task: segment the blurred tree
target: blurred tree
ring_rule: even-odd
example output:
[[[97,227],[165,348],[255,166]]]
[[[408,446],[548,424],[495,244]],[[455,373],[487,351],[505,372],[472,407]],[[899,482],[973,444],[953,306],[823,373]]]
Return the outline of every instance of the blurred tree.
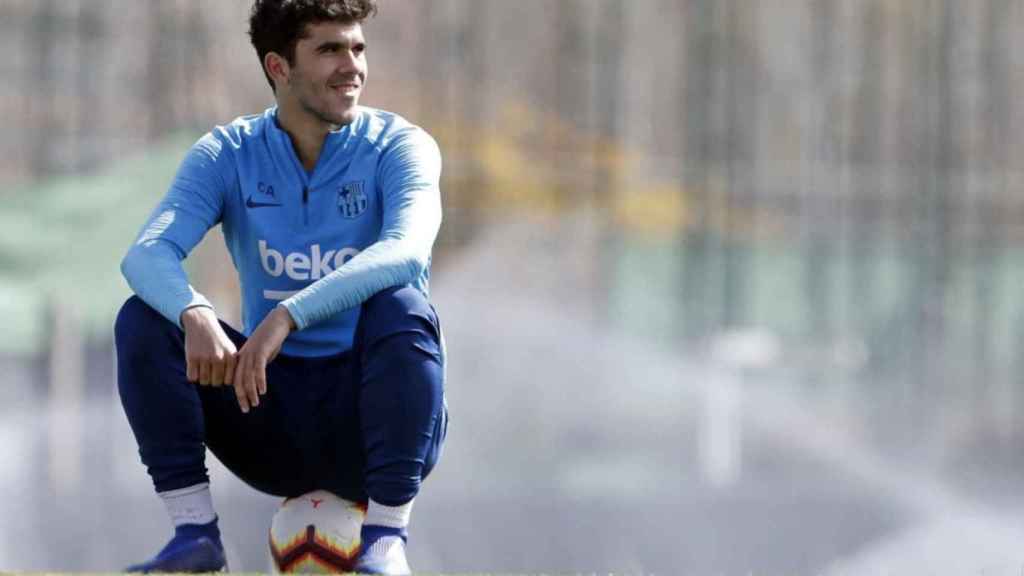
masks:
[[[58,28],[59,20],[56,7],[56,0],[39,0],[32,15],[31,30],[32,28],[30,54],[34,61],[31,69],[34,75],[29,89],[33,97],[33,110],[38,111],[33,119],[36,124],[35,129],[42,134],[52,134],[57,132],[57,116],[51,112],[55,110],[56,84],[55,80],[56,68],[54,56],[58,43]],[[28,141],[33,150],[32,159],[32,171],[36,174],[46,174],[56,169],[51,143],[47,138],[34,137]]]
[[[883,238],[884,213],[881,176],[884,169],[880,155],[882,148],[882,111],[885,86],[882,53],[885,37],[885,24],[879,4],[869,4],[862,15],[860,73],[857,78],[858,85],[852,112],[849,154],[848,162],[852,169],[851,194],[851,263],[850,288],[847,294],[850,301],[848,305],[853,309],[859,309],[863,312],[852,317],[857,333],[870,332],[876,312],[876,279],[880,242]]]
[[[77,155],[80,160],[78,169],[93,169],[99,166],[106,160],[109,148],[107,139],[99,137],[105,128],[101,124],[102,115],[97,111],[103,106],[100,101],[102,76],[97,69],[98,65],[81,65],[76,67],[75,82],[75,97],[79,100],[84,111],[79,120],[79,129],[76,141]],[[106,56],[102,49],[102,39],[108,32],[105,25],[104,14],[107,9],[103,3],[85,2],[81,4],[75,32],[79,39],[78,53],[82,63],[96,63],[103,62]]]
[[[1000,247],[1007,244],[1007,234],[1003,233],[1000,218],[1002,199],[1007,197],[1009,167],[1013,165],[1011,129],[1014,112],[1012,101],[1013,96],[1010,35],[1012,30],[1012,10],[1020,4],[1012,0],[990,0],[984,3],[984,17],[981,38],[982,47],[981,56],[983,106],[979,110],[984,139],[972,169],[980,172],[987,184],[974,199],[977,204],[976,243],[972,260],[973,300],[972,314],[973,374],[978,382],[987,383],[997,391],[988,400],[994,411],[994,420],[1004,434],[1021,421],[1014,408],[1020,395],[1016,388],[1019,371],[1008,371],[998,363],[995,315],[997,304],[995,285]],[[1024,313],[1024,306],[1018,306],[1015,317]],[[1017,351],[1018,337],[1012,347]]]
[[[591,151],[595,173],[591,217],[595,223],[600,225],[593,262],[592,280],[598,294],[596,308],[606,315],[610,309],[610,292],[616,270],[615,264],[611,260],[616,253],[614,248],[620,240],[613,226],[609,225],[609,218],[613,209],[613,197],[623,184],[618,162],[611,159],[611,146],[621,141],[623,116],[622,102],[626,99],[623,65],[628,31],[624,18],[625,3],[618,0],[599,4],[598,25],[594,46],[596,51],[593,86],[589,92],[595,101],[592,108],[596,117],[596,130],[600,136],[594,140]]]
[[[710,220],[713,216],[710,166],[714,157],[712,129],[712,108],[717,95],[715,77],[719,48],[714,26],[719,3],[700,0],[690,0],[685,11],[678,12],[687,47],[686,72],[680,76],[682,83],[678,90],[685,95],[685,105],[679,107],[679,134],[683,141],[682,147],[685,151],[686,182],[695,198],[696,223],[682,239],[685,248],[680,252],[683,259],[681,286],[682,309],[686,336],[693,338],[705,335],[712,325],[711,293],[713,289],[710,261],[711,253]]]
[[[750,284],[757,280],[751,273],[751,248],[756,239],[756,228],[758,224],[756,166],[756,154],[753,148],[758,128],[759,103],[757,54],[747,48],[757,42],[757,3],[744,0],[724,0],[723,26],[726,39],[723,47],[725,83],[724,138],[721,162],[725,164],[725,178],[724,231],[722,296],[720,315],[721,326],[731,329],[747,324],[751,317],[749,298]]]
[[[179,4],[175,1],[146,2],[151,36],[147,74],[145,81],[146,102],[150,112],[147,116],[149,136],[154,138],[166,135],[168,131],[179,125],[175,113],[175,100],[179,87],[175,82],[175,75],[178,53],[177,48],[180,42],[180,32],[178,28]]]
[[[834,336],[835,331],[832,300],[831,274],[835,253],[831,230],[835,215],[829,206],[834,196],[824,178],[835,163],[833,142],[828,136],[829,120],[838,117],[832,96],[833,72],[835,65],[834,42],[838,24],[835,13],[837,4],[831,2],[816,2],[811,5],[810,32],[811,39],[809,88],[814,91],[808,99],[812,108],[809,128],[811,132],[806,170],[810,172],[807,189],[801,197],[802,227],[802,246],[804,250],[804,284],[810,323],[810,337],[818,342]]]

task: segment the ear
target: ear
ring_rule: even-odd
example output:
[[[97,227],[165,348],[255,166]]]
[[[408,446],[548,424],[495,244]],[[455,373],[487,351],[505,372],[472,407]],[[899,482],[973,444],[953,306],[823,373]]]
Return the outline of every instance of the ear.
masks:
[[[282,56],[275,52],[269,52],[265,55],[264,62],[264,66],[267,73],[274,82],[276,88],[287,84],[290,74],[290,67],[287,60]]]

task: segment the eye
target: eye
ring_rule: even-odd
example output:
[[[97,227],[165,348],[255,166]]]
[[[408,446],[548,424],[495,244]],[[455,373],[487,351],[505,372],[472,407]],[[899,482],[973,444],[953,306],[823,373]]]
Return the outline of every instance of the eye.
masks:
[[[366,43],[359,43],[354,45],[352,49],[353,53],[357,55],[360,55],[366,52]]]

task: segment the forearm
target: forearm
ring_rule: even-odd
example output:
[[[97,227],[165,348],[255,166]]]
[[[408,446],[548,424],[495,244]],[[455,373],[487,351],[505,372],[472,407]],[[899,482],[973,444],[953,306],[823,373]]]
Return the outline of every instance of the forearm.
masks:
[[[426,250],[411,238],[382,240],[372,245],[341,267],[283,302],[299,330],[332,316],[342,311],[358,306],[378,292],[390,287],[412,283],[420,276],[429,263],[429,243]]]
[[[189,283],[181,262],[181,258],[173,245],[163,240],[150,240],[133,245],[121,262],[121,271],[129,286],[141,299],[159,312],[166,318],[181,327],[181,315],[184,310],[197,306],[213,307],[202,294],[195,291]]]
[[[341,312],[358,306],[378,292],[387,288],[412,283],[418,279],[429,265],[431,250],[442,220],[439,183],[441,168],[440,151],[431,137],[420,130],[411,130],[398,139],[384,156],[379,167],[383,205],[383,222],[378,241],[333,272],[283,302],[299,330]]]

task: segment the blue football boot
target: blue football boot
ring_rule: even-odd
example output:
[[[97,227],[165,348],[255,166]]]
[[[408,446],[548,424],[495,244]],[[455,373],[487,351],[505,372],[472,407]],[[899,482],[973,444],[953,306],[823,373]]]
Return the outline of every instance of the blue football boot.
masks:
[[[124,571],[128,573],[148,573],[155,572],[170,573],[179,572],[190,573],[227,572],[227,564],[216,520],[208,524],[202,525],[187,524],[176,527],[175,534],[171,541],[152,559],[145,562],[127,567]]]
[[[405,549],[407,534],[405,530],[385,527],[364,525],[361,532],[361,552],[354,569],[356,573],[392,576],[409,576],[411,572],[406,556]]]

